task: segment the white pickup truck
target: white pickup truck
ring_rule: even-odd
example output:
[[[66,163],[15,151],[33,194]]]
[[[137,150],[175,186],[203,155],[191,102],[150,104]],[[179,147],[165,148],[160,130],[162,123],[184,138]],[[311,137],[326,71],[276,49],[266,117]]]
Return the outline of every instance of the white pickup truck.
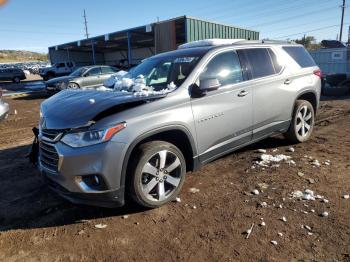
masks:
[[[46,81],[52,78],[56,78],[55,77],[68,75],[73,72],[76,68],[74,63],[72,62],[61,62],[53,64],[51,67],[49,67],[41,68],[39,72],[40,76]]]

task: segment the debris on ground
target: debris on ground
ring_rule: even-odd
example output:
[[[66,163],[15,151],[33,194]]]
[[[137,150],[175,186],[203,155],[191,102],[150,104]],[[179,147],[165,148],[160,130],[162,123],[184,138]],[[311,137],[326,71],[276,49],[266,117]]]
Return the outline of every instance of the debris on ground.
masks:
[[[315,167],[320,167],[321,165],[319,161],[318,160],[314,160],[311,162],[311,166],[312,165]]]
[[[289,147],[287,151],[290,152],[295,152],[295,149],[292,147],[290,147],[290,149]]]
[[[346,195],[343,195],[344,200],[345,199],[349,199],[350,198],[349,194],[344,194]]]
[[[286,216],[285,218],[284,215],[281,219],[281,221],[286,222],[287,222]]]
[[[125,219],[129,218],[129,215],[123,215],[122,218]]]
[[[260,224],[260,226],[266,226],[266,224],[263,220]]]
[[[192,207],[193,209],[197,209],[196,205],[193,205]]]
[[[86,232],[84,230],[80,230],[80,232],[79,230],[77,234],[80,235],[84,234]]]
[[[295,191],[291,193],[291,197],[300,199],[305,200],[309,200],[314,201],[316,199],[324,199],[324,197],[320,195],[315,195],[313,191],[309,189],[307,189],[303,192],[299,190]]]
[[[96,223],[95,228],[102,229],[106,228],[108,226],[105,224],[97,224]]]
[[[306,225],[301,226],[309,231],[311,231],[312,230],[310,226]]]
[[[327,160],[323,163],[328,166],[331,164],[330,160]]]
[[[262,190],[268,189],[269,185],[266,183],[258,183],[257,186]]]
[[[292,157],[281,154],[279,154],[274,156],[269,154],[261,154],[260,159],[260,161],[255,161],[255,164],[261,167],[279,167],[279,165],[274,166],[276,165],[274,164],[281,162],[281,161],[285,161],[290,164],[295,164],[295,162],[291,160],[291,158]]]
[[[320,202],[327,203],[330,201],[324,198],[320,200],[322,201]]]
[[[259,149],[255,151],[258,153],[265,153],[268,151],[264,149]]]
[[[249,229],[247,230],[246,231],[246,235],[247,233],[246,239],[248,239],[249,238],[251,234],[255,224],[253,223]]]
[[[271,243],[276,246],[278,244],[277,241],[273,240],[272,239]]]
[[[279,232],[278,231],[278,236],[282,237],[283,235],[283,233]]]
[[[324,212],[320,215],[323,217],[328,217],[329,213],[325,211],[326,212]]]
[[[304,175],[304,173],[303,172],[299,172],[296,174],[300,177],[303,177]]]
[[[315,180],[312,178],[308,178],[307,180],[309,183],[310,184],[315,184]]]
[[[178,197],[176,197],[175,200],[175,202],[181,203],[181,199]]]
[[[200,190],[194,187],[193,187],[189,189],[189,192],[194,194],[195,193],[201,192],[200,191]]]
[[[261,202],[260,204],[259,202],[259,206],[263,208],[265,208],[269,205],[265,202]]]
[[[259,193],[259,190],[256,189],[252,190],[251,194],[252,193],[254,195],[259,195],[260,191]]]

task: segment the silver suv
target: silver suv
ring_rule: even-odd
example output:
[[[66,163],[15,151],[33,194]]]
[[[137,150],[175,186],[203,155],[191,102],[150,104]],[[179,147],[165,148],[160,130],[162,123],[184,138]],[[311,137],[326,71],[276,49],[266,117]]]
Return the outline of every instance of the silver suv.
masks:
[[[178,50],[158,55],[147,59],[122,78],[117,80],[114,91],[78,90],[64,90],[42,103],[39,133],[39,167],[50,186],[62,196],[75,203],[112,207],[124,205],[125,196],[129,196],[140,205],[153,208],[160,206],[174,199],[184,183],[186,171],[195,171],[202,165],[242,147],[280,132],[288,139],[295,143],[303,142],[309,139],[313,129],[316,111],[319,104],[321,81],[321,72],[303,46],[285,42],[235,41],[206,40],[183,45]]]

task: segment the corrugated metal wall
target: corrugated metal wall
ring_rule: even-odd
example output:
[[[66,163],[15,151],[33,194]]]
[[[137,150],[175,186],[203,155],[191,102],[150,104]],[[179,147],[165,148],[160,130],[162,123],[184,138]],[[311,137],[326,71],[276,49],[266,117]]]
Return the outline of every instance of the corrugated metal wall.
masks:
[[[313,51],[310,51],[311,56],[312,56],[316,63],[321,69],[324,74],[344,73],[349,74],[350,74],[350,51],[346,48],[332,48],[328,49],[321,49]]]
[[[239,28],[210,22],[186,17],[186,30],[187,42],[205,39],[217,38],[228,39],[242,39],[259,40],[259,32]]]

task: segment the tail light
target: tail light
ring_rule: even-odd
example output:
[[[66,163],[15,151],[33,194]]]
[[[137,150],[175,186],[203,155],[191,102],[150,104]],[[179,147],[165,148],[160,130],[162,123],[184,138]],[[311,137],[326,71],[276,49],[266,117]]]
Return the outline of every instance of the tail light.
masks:
[[[322,78],[322,72],[319,68],[318,70],[316,70],[312,73],[315,75],[321,78]]]

